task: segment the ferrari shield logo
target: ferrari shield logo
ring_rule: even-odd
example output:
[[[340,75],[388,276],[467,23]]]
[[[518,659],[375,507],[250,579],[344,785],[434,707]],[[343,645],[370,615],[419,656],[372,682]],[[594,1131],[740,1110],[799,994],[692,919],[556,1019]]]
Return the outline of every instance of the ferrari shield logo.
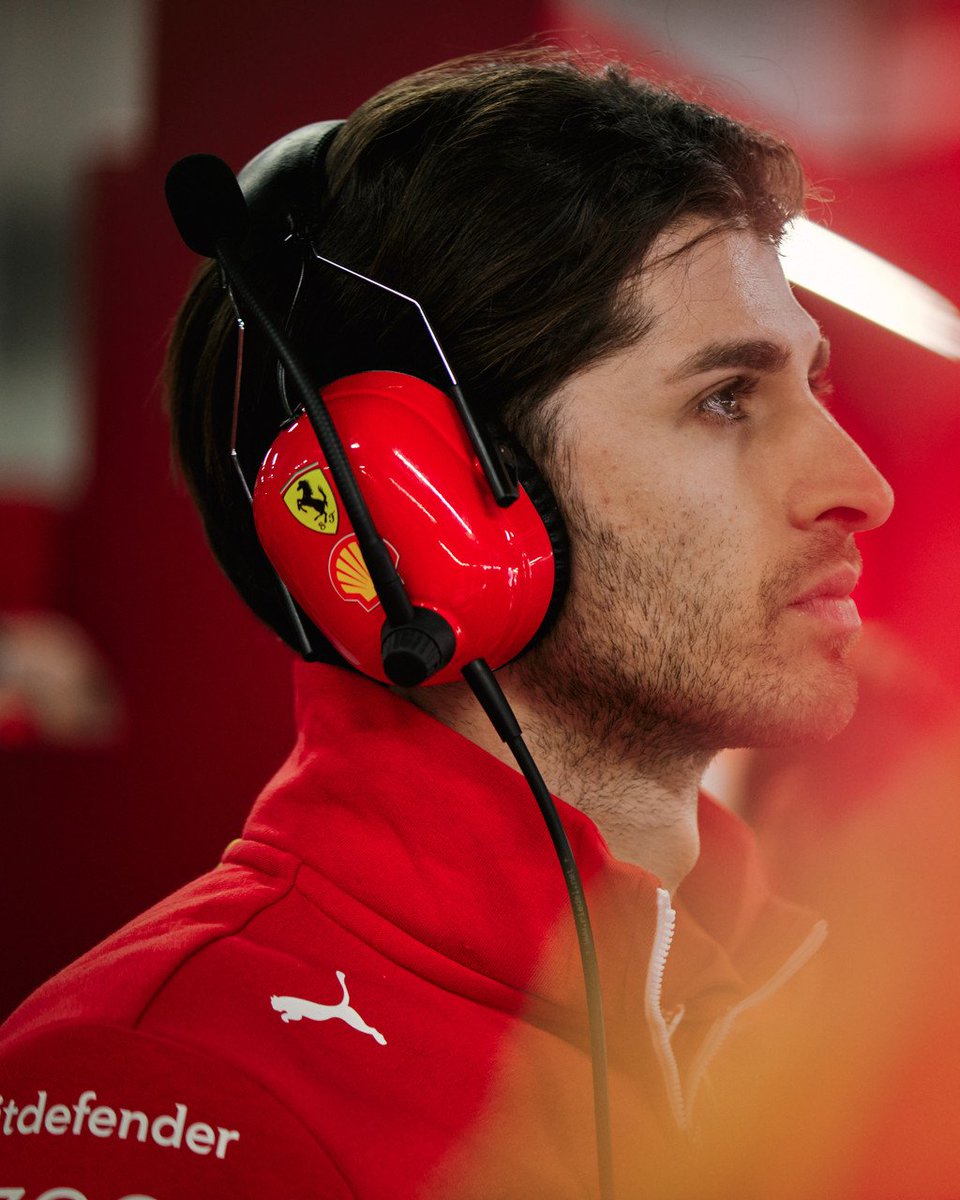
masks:
[[[289,510],[298,521],[308,528],[324,534],[336,534],[339,524],[339,515],[336,500],[322,470],[315,466],[295,476],[283,491],[283,498]]]
[[[355,535],[350,534],[340,540],[331,552],[329,560],[329,578],[335,590],[343,601],[358,602],[368,613],[381,604]],[[392,544],[384,541],[396,567],[399,563],[399,556]]]

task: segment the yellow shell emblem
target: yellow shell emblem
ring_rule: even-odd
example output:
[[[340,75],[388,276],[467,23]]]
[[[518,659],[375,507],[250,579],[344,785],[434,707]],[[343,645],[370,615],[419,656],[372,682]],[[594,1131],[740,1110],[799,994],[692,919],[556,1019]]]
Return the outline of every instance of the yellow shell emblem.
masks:
[[[331,553],[329,561],[329,576],[334,589],[343,600],[357,602],[369,613],[380,604],[368,569],[355,536],[351,534],[340,540]],[[399,556],[390,542],[384,542],[396,566],[399,562]]]
[[[339,526],[339,512],[334,494],[321,469],[314,466],[294,476],[283,492],[284,502],[294,517],[307,528],[325,534],[335,534]]]

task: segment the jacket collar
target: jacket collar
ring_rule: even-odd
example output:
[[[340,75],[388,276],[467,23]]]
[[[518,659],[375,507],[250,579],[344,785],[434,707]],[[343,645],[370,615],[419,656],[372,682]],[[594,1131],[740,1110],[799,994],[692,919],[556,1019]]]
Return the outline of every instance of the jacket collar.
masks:
[[[245,837],[290,853],[306,866],[299,885],[340,899],[353,914],[375,914],[395,956],[413,943],[475,976],[555,1012],[559,1008],[582,1009],[582,982],[565,885],[542,819],[523,776],[384,687],[333,666],[296,665],[298,741],[292,755],[261,796],[245,829]],[[664,1007],[732,1005],[766,981],[797,949],[814,927],[813,915],[772,897],[750,830],[707,796],[700,797],[701,854],[698,863],[675,894],[676,932],[664,981]],[[583,877],[593,921],[608,1013],[632,1009],[643,990],[656,923],[659,880],[648,872],[613,858],[594,822],[559,799],[558,809]],[[381,936],[366,919],[364,937]]]

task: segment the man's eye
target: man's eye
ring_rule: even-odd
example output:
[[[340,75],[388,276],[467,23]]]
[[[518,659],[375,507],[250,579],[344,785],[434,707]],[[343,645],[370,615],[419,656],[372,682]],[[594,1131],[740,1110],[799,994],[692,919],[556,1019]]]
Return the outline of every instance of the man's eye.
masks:
[[[753,380],[740,379],[716,390],[698,403],[697,411],[719,422],[726,423],[739,422],[747,419],[747,414],[742,407],[742,401],[754,391],[756,384]]]

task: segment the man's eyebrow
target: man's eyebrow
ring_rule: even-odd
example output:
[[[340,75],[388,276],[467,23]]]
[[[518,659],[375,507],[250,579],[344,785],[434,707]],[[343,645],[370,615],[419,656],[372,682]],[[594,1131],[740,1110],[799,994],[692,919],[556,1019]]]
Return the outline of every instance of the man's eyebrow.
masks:
[[[792,356],[790,348],[783,344],[765,339],[738,339],[710,343],[700,348],[684,359],[668,377],[667,383],[677,383],[699,374],[721,369],[746,369],[758,372],[772,373],[783,369],[789,362]],[[827,339],[821,338],[810,367],[810,373],[814,374],[824,369],[829,358],[830,348]]]

